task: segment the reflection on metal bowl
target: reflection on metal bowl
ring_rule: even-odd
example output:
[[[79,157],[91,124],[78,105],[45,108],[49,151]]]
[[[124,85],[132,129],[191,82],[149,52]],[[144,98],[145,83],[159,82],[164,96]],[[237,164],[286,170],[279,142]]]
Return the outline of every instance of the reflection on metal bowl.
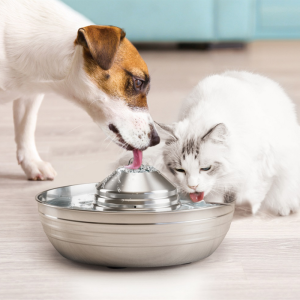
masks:
[[[177,265],[197,261],[205,258],[213,253],[221,243],[230,227],[234,210],[234,202],[224,204],[199,202],[201,203],[193,203],[187,200],[180,200],[175,186],[153,168],[148,172],[132,172],[120,167],[117,171],[100,183],[83,184],[56,188],[41,193],[36,197],[41,221],[45,232],[50,241],[59,253],[70,260],[113,267],[153,267]]]

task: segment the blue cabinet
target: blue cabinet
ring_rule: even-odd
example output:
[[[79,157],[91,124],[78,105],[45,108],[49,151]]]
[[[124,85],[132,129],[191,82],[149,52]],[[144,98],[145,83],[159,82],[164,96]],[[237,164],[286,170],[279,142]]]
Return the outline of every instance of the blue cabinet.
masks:
[[[257,0],[256,15],[256,29],[254,35],[255,38],[265,39],[266,38],[272,39],[287,38],[300,38],[300,0]]]
[[[214,20],[215,26],[215,32],[214,37],[218,40],[242,40],[249,39],[253,36],[254,22],[255,1],[251,0],[215,0]]]
[[[67,4],[87,17],[97,24],[115,25],[125,29],[128,38],[133,41],[157,42],[162,41],[186,42],[209,41],[244,41],[269,38],[273,39],[300,38],[300,0],[62,0]]]
[[[213,39],[214,35],[213,13],[214,9],[214,3],[210,0],[148,0],[88,0],[84,1],[80,0],[64,0],[64,2],[86,16],[97,24],[101,24],[114,25],[125,29],[127,33],[127,37],[133,41],[197,41],[199,38],[207,40]]]

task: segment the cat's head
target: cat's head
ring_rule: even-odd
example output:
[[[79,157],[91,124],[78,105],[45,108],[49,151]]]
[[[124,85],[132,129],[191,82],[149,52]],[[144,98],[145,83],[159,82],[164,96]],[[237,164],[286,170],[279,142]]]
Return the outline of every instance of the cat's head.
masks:
[[[219,179],[228,173],[230,168],[230,164],[228,160],[228,156],[230,145],[230,138],[228,129],[224,123],[216,124],[209,128],[196,128],[186,119],[171,125],[158,124],[159,130],[163,139],[165,144],[163,153],[163,157],[165,165],[172,175],[174,181],[179,187],[181,191],[189,194],[192,201],[196,202],[201,200],[211,192],[221,188]]]

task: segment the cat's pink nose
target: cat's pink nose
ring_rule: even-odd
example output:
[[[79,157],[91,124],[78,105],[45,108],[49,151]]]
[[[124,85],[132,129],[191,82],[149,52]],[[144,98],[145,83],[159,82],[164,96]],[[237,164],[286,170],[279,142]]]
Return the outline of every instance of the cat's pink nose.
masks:
[[[189,188],[196,190],[196,189],[198,186],[199,185],[195,186],[190,186],[188,185]]]

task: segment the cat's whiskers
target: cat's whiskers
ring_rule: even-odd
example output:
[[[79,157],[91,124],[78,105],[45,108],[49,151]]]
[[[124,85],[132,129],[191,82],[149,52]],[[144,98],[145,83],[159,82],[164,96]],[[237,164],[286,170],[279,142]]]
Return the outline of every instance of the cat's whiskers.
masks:
[[[116,142],[116,137],[113,138],[109,136],[110,140],[107,144],[105,148],[105,150],[109,147],[112,142]]]
[[[90,108],[92,104],[98,101],[101,101],[101,98],[98,98],[94,99],[91,103],[90,101],[89,106]]]
[[[215,189],[211,189],[210,194],[214,195],[218,195],[219,194],[217,190]]]

